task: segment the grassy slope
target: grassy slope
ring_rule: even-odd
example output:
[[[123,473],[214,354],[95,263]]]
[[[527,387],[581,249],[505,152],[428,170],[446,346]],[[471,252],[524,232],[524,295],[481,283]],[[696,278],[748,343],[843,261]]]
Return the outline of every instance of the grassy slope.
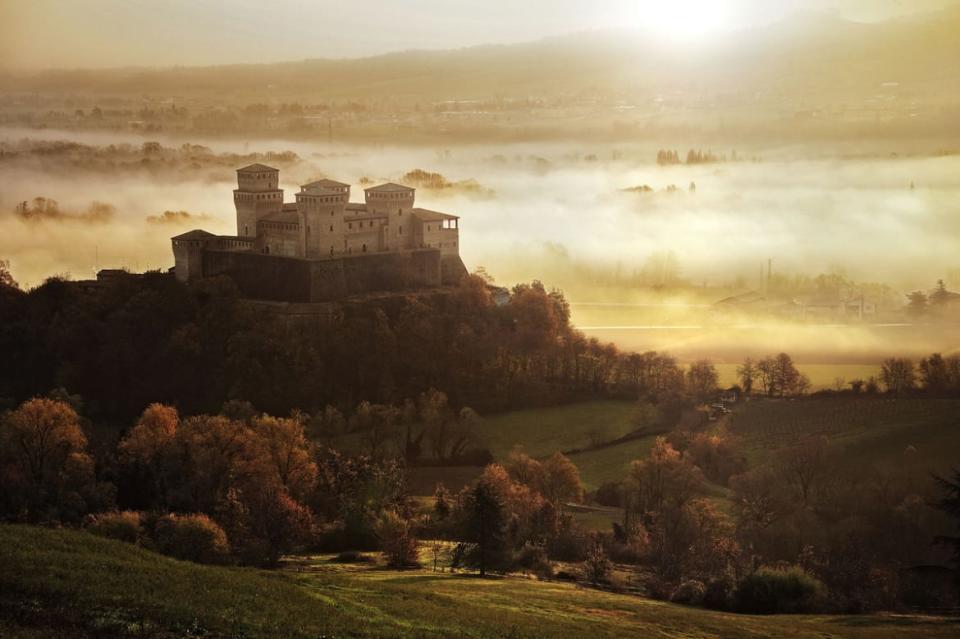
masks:
[[[755,617],[709,612],[627,596],[580,589],[571,585],[510,578],[489,580],[420,571],[344,570],[317,564],[304,572],[268,572],[251,569],[204,567],[166,558],[126,544],[97,538],[82,532],[0,525],[0,637],[103,636],[183,636],[201,629],[209,636],[372,637],[783,637],[808,638],[956,637],[958,622],[935,618],[897,616],[831,617]]]
[[[505,457],[516,444],[522,445],[526,453],[535,457],[546,456],[558,451],[584,448],[590,445],[592,433],[602,434],[604,440],[612,440],[622,436],[632,430],[631,420],[635,407],[632,402],[612,401],[592,401],[538,409],[516,411],[484,418],[481,435],[484,444],[499,459]]]

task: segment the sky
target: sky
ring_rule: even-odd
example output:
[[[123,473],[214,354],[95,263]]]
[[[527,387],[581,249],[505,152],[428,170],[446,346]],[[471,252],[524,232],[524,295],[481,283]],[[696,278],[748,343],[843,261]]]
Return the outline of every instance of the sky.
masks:
[[[241,0],[0,0],[0,68],[25,69],[197,65],[272,62],[323,57],[360,57],[407,49],[438,49],[527,41],[583,30],[613,28],[649,28],[670,39],[722,37],[724,32],[773,22],[798,11],[827,11],[855,21],[876,21],[960,4],[958,0],[526,0]]]

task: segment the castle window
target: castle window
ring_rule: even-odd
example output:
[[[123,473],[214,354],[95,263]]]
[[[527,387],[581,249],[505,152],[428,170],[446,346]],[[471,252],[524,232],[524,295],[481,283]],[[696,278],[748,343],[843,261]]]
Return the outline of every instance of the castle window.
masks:
[[[331,233],[335,230],[334,229],[333,225],[330,225],[329,230]]]
[[[362,252],[366,252],[367,250],[367,246],[364,242],[364,244],[362,244]]]
[[[398,228],[398,234],[401,235],[402,235],[403,231],[403,228],[401,224]]]
[[[398,216],[402,216],[402,209],[398,209]]]
[[[348,223],[348,227],[351,231],[353,227],[352,224],[352,223]]]

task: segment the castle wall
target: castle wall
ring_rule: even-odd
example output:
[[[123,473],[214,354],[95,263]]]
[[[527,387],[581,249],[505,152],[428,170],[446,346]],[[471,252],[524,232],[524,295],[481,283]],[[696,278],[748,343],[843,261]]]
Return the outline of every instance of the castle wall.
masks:
[[[308,260],[248,252],[236,252],[212,250],[205,253],[204,276],[228,275],[235,281],[243,296],[255,299],[295,302],[325,302],[378,291],[399,291],[440,286],[444,280],[439,250],[422,250],[393,253],[373,253],[330,259]]]
[[[256,246],[261,253],[291,257],[297,257],[301,255],[300,240],[301,235],[299,225],[285,222],[276,222],[261,220],[258,226],[258,232]]]

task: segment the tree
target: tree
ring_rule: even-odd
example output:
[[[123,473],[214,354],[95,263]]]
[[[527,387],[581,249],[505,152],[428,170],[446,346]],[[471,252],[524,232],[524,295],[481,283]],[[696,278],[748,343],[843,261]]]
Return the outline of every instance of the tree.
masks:
[[[698,401],[703,402],[708,400],[716,393],[719,377],[715,367],[709,360],[700,360],[691,364],[686,376],[687,389],[691,396]]]
[[[318,470],[313,458],[312,447],[305,434],[305,418],[298,414],[288,418],[279,418],[263,415],[253,419],[252,428],[262,447],[269,465],[269,471],[294,499],[303,500],[312,491],[316,482]]]
[[[19,284],[13,277],[10,270],[10,264],[9,260],[0,260],[0,288],[7,288],[19,290]]]
[[[737,368],[737,376],[744,393],[747,397],[752,394],[754,383],[758,376],[758,371],[752,359],[748,357],[744,361],[742,365]]]
[[[570,460],[560,452],[556,453],[542,462],[543,478],[541,491],[544,496],[558,514],[562,513],[567,502],[580,502],[584,496],[578,468]]]
[[[915,375],[913,362],[909,359],[903,358],[887,358],[882,365],[880,375],[880,380],[888,392],[895,394],[902,394],[908,392],[914,388],[915,384]]]
[[[951,294],[947,289],[944,280],[941,279],[937,281],[937,285],[933,293],[930,294],[928,301],[930,306],[936,308],[941,308],[949,302]]]
[[[463,538],[469,542],[473,542],[476,546],[474,561],[478,568],[481,576],[485,576],[488,569],[500,565],[506,548],[504,532],[505,522],[505,514],[504,505],[498,491],[486,481],[481,480],[476,482],[472,488],[466,488],[463,500]]]
[[[813,488],[827,469],[826,458],[828,440],[825,436],[809,436],[804,438],[797,444],[782,451],[779,456],[780,466],[784,475],[798,488],[804,506],[808,506]]]
[[[232,487],[217,508],[217,519],[222,522],[240,557],[248,563],[270,566],[277,565],[281,557],[309,538],[313,524],[313,514],[309,509],[292,498],[284,487],[268,480],[251,482],[238,487]]]
[[[433,509],[434,513],[438,519],[443,520],[450,514],[451,509],[449,492],[442,482],[437,484],[434,495],[434,505]]]
[[[960,470],[954,469],[952,477],[935,476],[936,481],[943,493],[943,497],[936,503],[936,507],[953,519],[955,528],[960,529]],[[960,586],[960,535],[955,536],[939,536],[937,541],[952,547],[956,581]]]
[[[703,476],[701,471],[671,446],[664,437],[658,437],[655,442],[646,459],[633,461],[625,487],[626,498],[625,519],[625,527],[629,530],[634,527],[634,518],[639,517],[643,520],[650,521],[668,508],[681,509],[700,489],[703,483]]]
[[[30,521],[46,519],[62,519],[75,521],[100,499],[95,481],[93,460],[87,451],[87,439],[82,429],[78,414],[66,403],[45,398],[35,398],[25,402],[0,420],[0,476],[3,480],[3,496],[0,502],[9,513]]]
[[[908,314],[916,318],[920,317],[926,313],[928,306],[928,300],[926,294],[920,291],[916,291],[907,295],[908,300],[907,309]]]
[[[419,566],[418,554],[420,543],[414,533],[414,526],[411,520],[395,510],[390,509],[382,513],[376,528],[376,533],[383,551],[387,555],[389,566],[402,569]],[[434,564],[435,571],[437,558],[435,554]]]
[[[919,370],[922,384],[924,389],[933,392],[944,392],[949,386],[950,381],[947,363],[941,354],[935,353],[927,358],[922,359],[919,365]]]
[[[542,464],[525,453],[523,451],[522,447],[518,445],[512,449],[504,463],[504,467],[513,480],[534,490],[540,491],[544,480],[544,472]]]
[[[610,568],[610,563],[607,557],[603,544],[603,538],[595,532],[590,535],[588,543],[587,557],[584,563],[584,572],[587,579],[590,583],[596,586],[607,582]]]
[[[171,406],[155,403],[147,407],[135,425],[119,443],[118,450],[121,463],[146,479],[153,492],[151,496],[137,495],[148,507],[166,503],[171,480],[168,474],[176,471],[171,464],[174,453],[174,445],[180,421],[177,410]]]

